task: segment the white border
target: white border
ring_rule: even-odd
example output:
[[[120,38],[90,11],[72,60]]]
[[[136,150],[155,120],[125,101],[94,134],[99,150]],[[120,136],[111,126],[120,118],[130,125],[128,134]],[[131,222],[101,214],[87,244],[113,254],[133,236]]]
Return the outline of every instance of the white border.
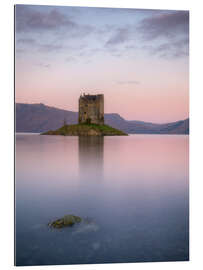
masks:
[[[0,93],[1,97],[0,116],[1,133],[0,146],[1,159],[0,196],[0,214],[1,218],[0,237],[0,263],[1,269],[13,269],[14,257],[13,255],[14,223],[13,213],[14,209],[14,201],[13,196],[14,192],[13,179],[14,171],[13,160],[14,156],[13,119],[13,103],[14,99],[13,86],[14,82],[13,77],[13,60],[14,56],[13,51],[13,8],[14,4],[33,4],[75,6],[116,7],[131,8],[176,9],[190,10],[191,33],[190,40],[190,54],[191,58],[190,71],[190,124],[191,131],[190,140],[190,200],[191,204],[190,213],[190,262],[150,263],[122,264],[89,265],[69,266],[60,266],[61,269],[134,269],[175,269],[203,269],[203,253],[202,249],[203,237],[202,198],[203,176],[201,168],[203,167],[202,154],[203,126],[202,99],[203,83],[202,85],[203,69],[202,64],[203,58],[202,17],[202,1],[198,0],[194,1],[160,0],[144,0],[140,1],[130,0],[68,0],[64,1],[60,0],[37,0],[33,1],[25,0],[23,1],[5,0],[1,2],[0,26],[1,28],[0,54],[1,72],[1,86]],[[59,268],[59,266],[42,267],[42,269],[52,269]],[[32,267],[32,269],[41,269],[41,267]],[[25,269],[21,267],[17,269]]]

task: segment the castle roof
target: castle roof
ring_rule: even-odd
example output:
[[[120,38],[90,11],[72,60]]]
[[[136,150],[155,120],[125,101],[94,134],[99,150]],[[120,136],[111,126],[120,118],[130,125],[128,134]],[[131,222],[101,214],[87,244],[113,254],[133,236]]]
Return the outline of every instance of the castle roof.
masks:
[[[99,97],[103,96],[103,94],[94,95],[86,94],[82,94],[84,95],[80,96],[80,98],[83,98],[87,100],[92,100],[92,101],[97,99]]]

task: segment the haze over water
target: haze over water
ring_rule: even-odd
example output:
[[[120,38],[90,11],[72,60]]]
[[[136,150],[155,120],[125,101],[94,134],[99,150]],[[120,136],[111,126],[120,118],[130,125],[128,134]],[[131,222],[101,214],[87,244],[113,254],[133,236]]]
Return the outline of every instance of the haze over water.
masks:
[[[31,134],[16,134],[16,265],[70,264],[120,262],[168,261],[181,260],[189,260],[189,200],[188,149],[189,137],[185,135],[133,135],[125,137],[81,137],[43,136]],[[60,230],[52,230],[46,225],[51,221],[66,214],[74,214],[93,221],[90,225],[83,224]]]

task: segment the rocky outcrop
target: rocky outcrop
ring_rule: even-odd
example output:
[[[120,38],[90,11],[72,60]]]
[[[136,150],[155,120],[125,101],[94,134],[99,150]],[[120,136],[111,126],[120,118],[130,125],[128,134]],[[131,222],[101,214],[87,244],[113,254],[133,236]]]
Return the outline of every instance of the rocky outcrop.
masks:
[[[82,218],[78,217],[80,216],[70,215],[65,215],[64,217],[56,220],[48,224],[51,227],[59,229],[60,228],[66,227],[70,227],[77,223],[78,223],[82,222]]]

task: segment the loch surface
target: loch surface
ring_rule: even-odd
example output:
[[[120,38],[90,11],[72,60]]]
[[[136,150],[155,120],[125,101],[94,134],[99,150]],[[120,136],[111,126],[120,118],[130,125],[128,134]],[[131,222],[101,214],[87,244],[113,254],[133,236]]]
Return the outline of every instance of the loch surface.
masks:
[[[86,137],[42,136],[38,134],[22,134],[16,133],[16,177],[15,181],[16,219],[16,265],[24,266],[29,265],[74,264],[126,262],[177,261],[189,260],[189,140],[189,135],[138,135],[107,137]],[[58,230],[49,228],[47,224],[52,221],[66,214],[72,214],[91,220],[90,224],[78,224],[72,227]]]

